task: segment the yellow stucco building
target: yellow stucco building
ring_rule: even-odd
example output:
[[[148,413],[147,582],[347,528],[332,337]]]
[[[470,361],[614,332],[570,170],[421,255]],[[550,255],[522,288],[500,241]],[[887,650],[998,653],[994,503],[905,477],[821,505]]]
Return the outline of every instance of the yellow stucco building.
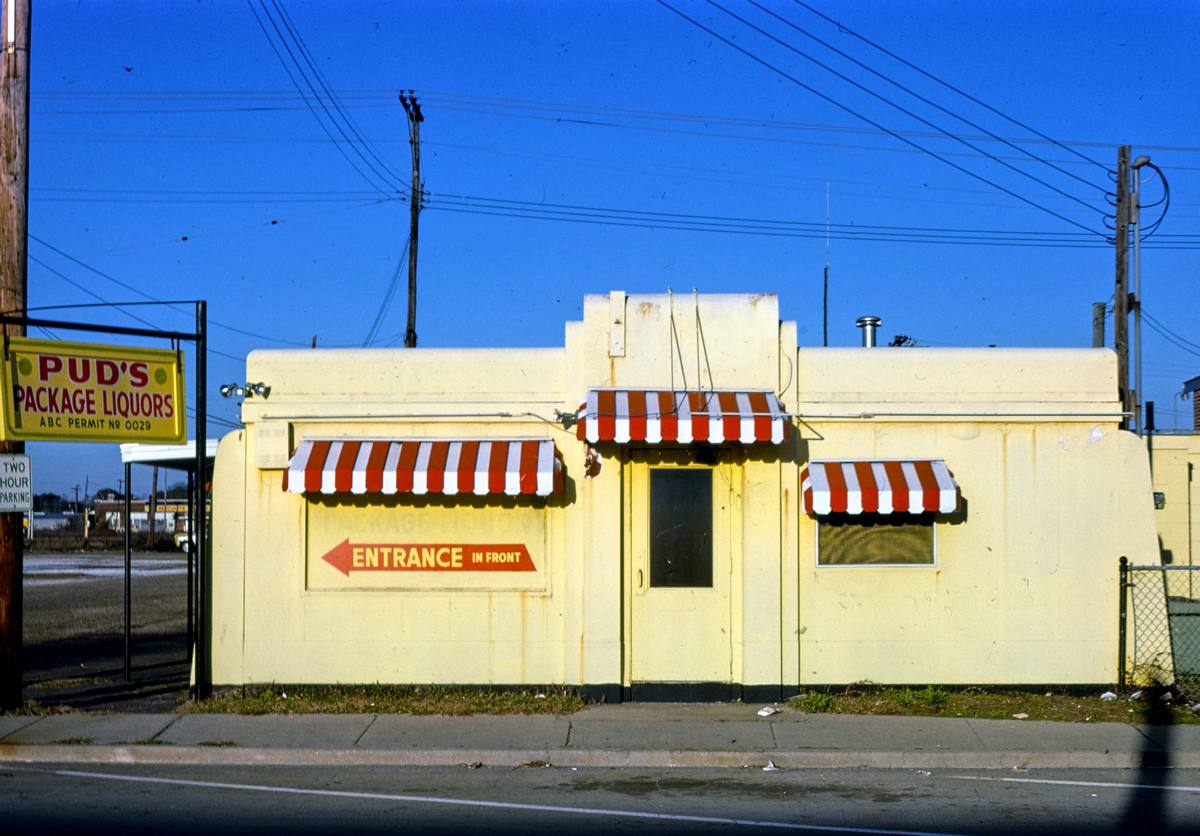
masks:
[[[567,323],[562,348],[254,351],[247,360],[247,377],[270,391],[243,403],[244,428],[221,440],[214,479],[211,656],[212,683],[325,683],[562,684],[611,699],[659,697],[776,698],[804,685],[852,683],[1110,683],[1117,680],[1117,560],[1156,564],[1159,556],[1146,447],[1119,427],[1115,355],[1104,349],[797,348],[796,324],[780,320],[775,295],[628,295],[587,296],[581,321]]]

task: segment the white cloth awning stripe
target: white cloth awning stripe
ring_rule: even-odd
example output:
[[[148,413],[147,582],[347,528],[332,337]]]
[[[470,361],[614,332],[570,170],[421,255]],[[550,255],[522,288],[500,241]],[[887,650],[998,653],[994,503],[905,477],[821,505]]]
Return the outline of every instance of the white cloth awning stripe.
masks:
[[[908,460],[810,461],[801,474],[801,491],[806,512],[815,515],[838,513],[854,515],[869,513],[885,514],[902,513],[952,513],[958,509],[960,491],[944,461],[935,459]]]
[[[395,494],[399,493],[485,496],[500,494],[549,496],[562,490],[563,470],[561,457],[550,439],[413,440],[336,438],[302,440],[284,471],[284,490],[293,493]]]
[[[666,443],[689,444],[695,442],[752,444],[757,443],[783,444],[789,435],[789,417],[776,395],[768,390],[698,390],[682,391],[627,389],[591,389],[587,394],[577,413],[577,437],[586,442],[645,443],[651,444]]]

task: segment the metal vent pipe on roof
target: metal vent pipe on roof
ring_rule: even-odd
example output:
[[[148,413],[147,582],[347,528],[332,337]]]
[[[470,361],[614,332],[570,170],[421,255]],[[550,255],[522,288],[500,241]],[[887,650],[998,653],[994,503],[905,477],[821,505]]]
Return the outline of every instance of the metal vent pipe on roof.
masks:
[[[856,324],[862,331],[862,347],[871,348],[876,346],[876,329],[883,323],[880,317],[869,315],[858,317]]]

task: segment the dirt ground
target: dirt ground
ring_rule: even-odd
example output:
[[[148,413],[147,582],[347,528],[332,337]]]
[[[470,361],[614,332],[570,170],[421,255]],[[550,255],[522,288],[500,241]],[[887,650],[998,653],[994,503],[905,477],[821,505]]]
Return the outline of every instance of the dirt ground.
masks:
[[[190,669],[187,646],[187,592],[186,555],[135,553],[131,589],[131,681],[124,678],[123,590],[122,557],[118,552],[72,554],[25,554],[23,634],[24,697],[42,706],[97,710],[146,711],[173,710],[186,696]]]

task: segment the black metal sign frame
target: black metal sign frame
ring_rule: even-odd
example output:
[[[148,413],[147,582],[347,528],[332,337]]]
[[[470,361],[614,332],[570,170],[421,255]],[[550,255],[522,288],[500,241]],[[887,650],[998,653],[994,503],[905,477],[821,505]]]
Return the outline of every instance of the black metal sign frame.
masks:
[[[206,300],[187,300],[183,302],[165,302],[159,304],[195,304],[195,332],[95,324],[0,313],[0,325],[14,325],[154,338],[195,344],[195,454],[194,472],[196,476],[195,500],[197,508],[189,511],[189,536],[194,536],[196,562],[194,631],[190,604],[188,621],[189,651],[195,674],[195,697],[202,699],[208,697],[212,690],[208,627],[211,616],[211,595],[210,584],[211,562],[208,545],[208,526],[207,405],[206,399],[207,377],[207,305]],[[124,670],[127,682],[131,677],[131,604],[130,483],[126,481],[125,498]],[[193,597],[190,573],[192,554],[189,550],[189,603]],[[195,510],[201,514],[201,525],[194,526]],[[130,475],[126,464],[126,480]],[[193,495],[189,490],[189,503]]]

